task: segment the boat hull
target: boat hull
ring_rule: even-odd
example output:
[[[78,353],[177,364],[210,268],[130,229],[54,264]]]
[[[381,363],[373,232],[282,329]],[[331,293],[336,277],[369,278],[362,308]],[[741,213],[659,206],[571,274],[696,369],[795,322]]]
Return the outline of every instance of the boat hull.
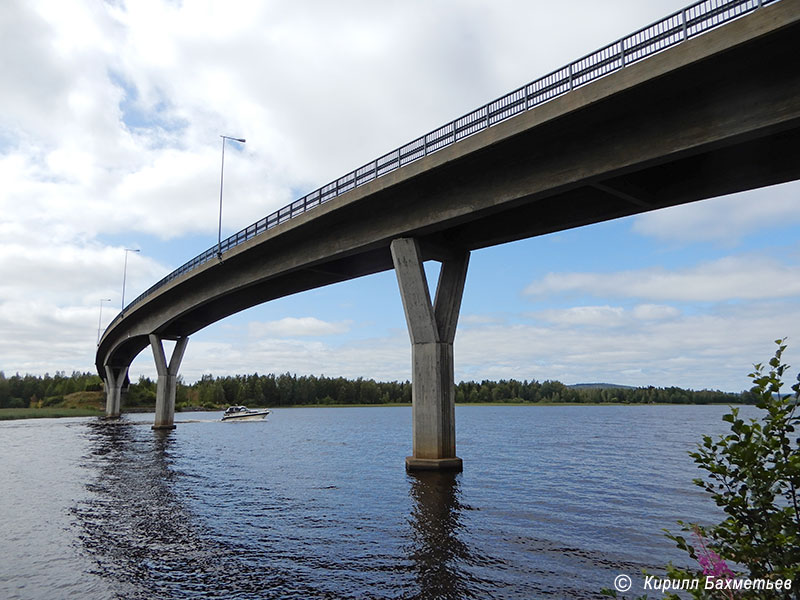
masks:
[[[226,422],[234,422],[255,421],[259,421],[264,420],[269,413],[269,411],[262,412],[247,414],[239,414],[227,415],[222,417],[221,421]]]

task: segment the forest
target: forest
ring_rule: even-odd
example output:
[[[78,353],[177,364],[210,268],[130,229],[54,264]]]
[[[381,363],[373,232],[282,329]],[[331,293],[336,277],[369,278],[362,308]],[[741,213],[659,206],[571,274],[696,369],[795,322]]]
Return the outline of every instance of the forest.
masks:
[[[185,384],[179,379],[176,401],[176,408],[216,408],[238,404],[273,407],[288,406],[360,404],[373,405],[411,402],[411,385],[409,381],[377,382],[371,379],[316,376],[300,376],[288,373],[261,375],[257,374],[216,377],[206,374],[193,384]],[[603,384],[570,386],[557,381],[512,380],[459,382],[456,386],[456,403],[528,403],[719,404],[755,403],[751,392],[730,393],[713,390],[688,390],[677,387],[628,387]],[[63,405],[77,400],[103,402],[103,382],[96,374],[75,372],[68,376],[63,372],[41,376],[15,374],[7,378],[0,370],[0,408],[37,408]],[[126,407],[152,407],[155,403],[156,381],[141,376],[137,382],[132,382],[123,401]]]

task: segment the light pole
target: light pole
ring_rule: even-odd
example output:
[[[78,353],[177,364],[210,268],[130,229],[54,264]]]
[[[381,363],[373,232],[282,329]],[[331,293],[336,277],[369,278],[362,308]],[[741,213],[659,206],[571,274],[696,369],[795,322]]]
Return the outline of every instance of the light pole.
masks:
[[[97,346],[99,347],[100,342],[101,330],[102,316],[103,302],[111,302],[111,299],[100,299],[100,306],[98,324]]]
[[[123,277],[122,295],[121,306],[121,311],[124,311],[124,306],[126,281],[127,265],[127,258],[129,252],[136,252],[136,253],[140,252],[140,249],[131,249],[125,248],[125,257]]]
[[[222,161],[221,165],[220,188],[219,213],[218,240],[218,250],[217,255],[220,259],[222,254],[221,249],[221,233],[222,213],[223,191],[224,162],[225,146],[226,140],[232,140],[243,144],[247,141],[242,138],[237,138],[229,136],[221,135],[222,141]]]

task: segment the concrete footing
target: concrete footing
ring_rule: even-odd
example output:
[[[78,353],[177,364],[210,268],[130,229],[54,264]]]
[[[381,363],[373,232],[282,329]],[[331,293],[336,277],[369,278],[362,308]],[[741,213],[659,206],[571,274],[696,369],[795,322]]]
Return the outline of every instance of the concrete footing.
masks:
[[[149,337],[158,375],[156,397],[155,420],[152,429],[175,429],[174,417],[178,370],[188,342],[188,337],[177,338],[169,364],[167,364],[166,358],[161,337],[152,333]]]
[[[463,462],[456,455],[455,429],[453,344],[468,265],[469,252],[454,253],[454,258],[443,260],[434,303],[432,303],[417,240],[402,237],[391,242],[391,251],[412,345],[412,392],[413,456],[406,458],[406,467],[410,470],[460,470]]]
[[[461,471],[463,467],[462,459],[457,457],[437,459],[431,459],[417,458],[409,455],[406,459],[406,469],[410,471],[448,470],[457,471]]]
[[[121,406],[122,388],[127,377],[128,371],[128,367],[113,367],[105,364],[106,379],[104,383],[106,396],[106,418],[116,418],[120,416],[121,412]]]

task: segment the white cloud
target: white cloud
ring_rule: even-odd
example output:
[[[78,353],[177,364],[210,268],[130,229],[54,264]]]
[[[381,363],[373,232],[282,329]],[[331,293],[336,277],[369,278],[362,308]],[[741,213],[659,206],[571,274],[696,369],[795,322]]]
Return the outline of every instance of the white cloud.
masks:
[[[738,391],[751,386],[747,374],[755,362],[767,360],[773,353],[772,340],[788,336],[791,356],[798,356],[797,342],[800,338],[800,310],[795,303],[783,301],[760,301],[683,314],[669,311],[669,318],[655,321],[637,317],[637,306],[632,311],[561,311],[562,321],[555,318],[534,323],[520,323],[512,326],[494,325],[461,327],[457,336],[455,350],[456,377],[476,380],[509,377],[520,379],[557,379],[567,383],[592,382],[608,382],[632,385],[680,386]],[[620,320],[613,320],[604,325],[602,319],[595,321],[588,319],[577,327],[571,316],[593,313],[597,315],[615,315],[620,312],[625,327],[618,326]],[[558,317],[555,310],[545,316]],[[613,307],[578,307],[604,309]]]
[[[676,317],[680,314],[680,311],[674,307],[665,305],[649,304],[642,304],[634,307],[633,312],[633,316],[638,319],[650,321],[664,320]]]
[[[314,317],[305,317],[299,318],[287,317],[279,320],[268,322],[251,322],[248,326],[248,333],[251,337],[268,336],[285,336],[289,337],[324,336],[346,333],[352,325],[352,321],[336,322],[327,322]]]
[[[680,315],[680,311],[674,307],[665,305],[647,304],[639,304],[628,310],[620,306],[578,306],[560,309],[552,309],[531,313],[530,317],[536,320],[542,320],[559,326],[610,328],[627,327],[636,326],[631,320],[654,321],[661,321],[674,318]],[[471,323],[490,323],[489,319],[471,321]]]
[[[501,323],[505,320],[500,317],[495,315],[486,315],[470,314],[468,315],[461,315],[459,318],[459,323],[466,324],[480,324]]]
[[[765,228],[800,224],[800,182],[792,182],[766,188],[758,189],[695,203],[668,208],[639,215],[634,219],[633,230],[637,233],[665,241],[682,242],[711,241],[731,245],[739,242],[741,238]]]
[[[348,377],[353,378],[362,377],[385,381],[410,379],[410,348],[407,337],[398,336],[390,338],[376,338],[345,343],[326,342],[305,339],[263,338],[232,342],[222,341],[190,340],[180,371],[185,380],[190,382],[200,378],[203,373],[223,374],[280,373],[284,372]],[[137,358],[134,371],[152,377],[155,372],[149,352],[145,351]]]
[[[541,296],[555,294],[589,294],[594,296],[619,298],[623,297],[662,301],[683,301],[716,302],[740,299],[785,298],[800,295],[800,266],[782,264],[773,259],[750,256],[730,256],[715,261],[703,263],[694,267],[673,271],[658,267],[611,273],[551,273],[527,286],[524,293],[533,296]]]
[[[564,309],[546,310],[535,315],[549,322],[565,325],[614,327],[624,324],[626,321],[623,307],[612,307],[607,306],[581,306]]]

